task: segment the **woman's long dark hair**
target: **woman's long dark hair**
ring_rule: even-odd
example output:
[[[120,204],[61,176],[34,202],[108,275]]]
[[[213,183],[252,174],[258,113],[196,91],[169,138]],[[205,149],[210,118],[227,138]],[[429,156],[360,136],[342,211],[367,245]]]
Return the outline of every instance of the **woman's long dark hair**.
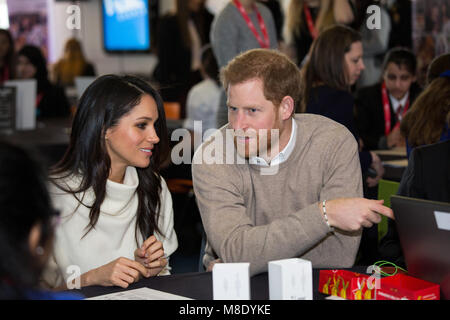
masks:
[[[23,56],[27,58],[30,62],[36,69],[36,73],[34,77],[37,81],[37,91],[40,92],[46,91],[51,84],[48,78],[47,61],[42,53],[41,49],[33,45],[25,45],[17,54],[17,56]]]
[[[40,224],[41,230],[40,246],[45,247],[52,241],[53,235],[52,219],[57,215],[52,207],[46,184],[47,179],[46,170],[40,161],[21,148],[5,142],[0,142],[0,299],[26,299],[26,291],[37,287],[39,278],[44,266],[42,261],[38,261],[35,254],[30,252],[29,241],[30,232],[33,226]]]
[[[160,141],[154,147],[149,167],[145,168],[136,168],[139,179],[139,184],[137,188],[138,201],[136,231],[136,242],[139,246],[138,229],[145,239],[156,231],[162,235],[157,224],[159,217],[161,182],[159,172],[160,164],[168,157],[169,149],[166,122],[162,99],[156,90],[146,82],[135,77],[129,76],[105,75],[95,80],[86,90],[82,96],[73,121],[69,146],[63,158],[51,171],[52,180],[60,189],[73,195],[79,201],[79,205],[83,205],[90,209],[89,222],[86,234],[94,229],[100,214],[100,209],[106,195],[106,183],[110,173],[111,160],[108,154],[105,142],[105,134],[108,129],[118,124],[120,119],[127,114],[139,103],[143,95],[147,94],[155,100],[158,111],[158,119],[155,124],[155,129]],[[58,182],[59,178],[67,178],[73,176],[81,176],[81,182],[77,189],[70,189]],[[95,195],[95,202],[90,206],[84,204],[75,194],[82,193],[91,188]]]
[[[3,65],[0,69],[0,70],[5,68],[5,66],[8,70],[10,79],[14,79],[15,75],[14,65],[15,63],[15,55],[14,42],[10,32],[9,31],[4,29],[0,29],[0,34],[1,34],[5,35],[8,41],[9,45],[8,51],[3,59]]]
[[[302,70],[302,79],[301,83],[302,91],[302,99],[300,105],[300,109],[296,112],[305,112],[309,99],[309,95],[312,88],[320,83],[322,83],[332,88],[343,90],[349,90],[345,60],[345,54],[350,51],[351,45],[355,42],[361,41],[361,37],[360,33],[344,25],[333,25],[322,32],[314,41],[311,47],[308,60]]]
[[[450,113],[450,78],[446,77],[438,77],[432,81],[424,91],[418,96],[405,116],[401,123],[400,129],[402,133],[407,139],[409,144],[414,147],[438,142],[446,124],[449,125],[448,120]]]

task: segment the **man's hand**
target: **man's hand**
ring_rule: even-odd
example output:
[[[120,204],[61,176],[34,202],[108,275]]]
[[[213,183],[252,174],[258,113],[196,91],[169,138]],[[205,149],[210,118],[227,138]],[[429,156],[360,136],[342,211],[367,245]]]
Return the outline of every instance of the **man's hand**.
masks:
[[[206,270],[208,272],[212,272],[212,270],[215,264],[218,263],[222,263],[221,259],[217,259],[212,261],[208,264],[208,266]]]
[[[328,200],[326,203],[326,210],[329,223],[331,226],[345,231],[357,231],[364,227],[370,228],[375,223],[381,222],[381,218],[380,214],[392,219],[394,219],[393,211],[389,208],[383,205],[384,200],[371,200],[363,198],[340,198],[342,199]]]

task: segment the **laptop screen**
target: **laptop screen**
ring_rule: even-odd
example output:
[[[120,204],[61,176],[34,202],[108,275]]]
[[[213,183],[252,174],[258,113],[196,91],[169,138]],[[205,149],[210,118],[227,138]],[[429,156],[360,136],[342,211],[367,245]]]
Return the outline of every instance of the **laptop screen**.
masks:
[[[395,220],[400,241],[408,271],[411,276],[415,277],[441,285],[441,295],[446,299],[450,299],[450,203],[440,202],[397,196],[391,196],[391,205],[394,212]]]

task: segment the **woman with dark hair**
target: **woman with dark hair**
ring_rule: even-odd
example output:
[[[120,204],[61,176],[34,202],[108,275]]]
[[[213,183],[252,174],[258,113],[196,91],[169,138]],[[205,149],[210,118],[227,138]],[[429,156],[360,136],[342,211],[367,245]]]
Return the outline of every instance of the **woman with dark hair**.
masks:
[[[302,98],[300,106],[300,112],[305,112],[319,114],[335,120],[343,125],[359,140],[354,121],[354,100],[350,90],[351,86],[355,84],[364,68],[362,57],[363,53],[361,36],[357,31],[342,25],[334,25],[321,33],[313,43],[308,61],[302,71]],[[370,167],[376,171],[376,177],[367,177],[366,181],[369,186],[375,186],[383,173],[383,169],[380,159],[374,152],[359,152],[363,175],[368,173]]]
[[[0,29],[0,85],[4,83],[7,80],[14,78],[14,67],[13,69],[14,61],[14,43],[11,35],[9,31],[4,29]]]
[[[68,116],[70,113],[70,108],[69,103],[63,88],[54,85],[49,81],[48,76],[47,63],[41,51],[38,47],[30,45],[26,45],[18,52],[17,56],[16,75],[18,79],[37,79],[36,108],[37,118],[60,117]]]
[[[406,139],[407,152],[408,158],[413,148],[423,145],[432,144],[441,141],[445,141],[450,139],[450,129],[448,121],[450,118],[450,69],[433,80],[417,98],[410,109],[406,114],[400,126],[401,133]]]
[[[140,278],[169,273],[168,257],[175,251],[178,245],[173,226],[172,200],[165,181],[159,174],[160,165],[168,155],[168,138],[163,103],[158,93],[147,83],[135,77],[125,76],[105,75],[94,81],[83,94],[73,121],[69,147],[63,159],[53,168],[51,176],[53,184],[51,194],[55,206],[61,210],[61,223],[56,232],[55,247],[49,270],[56,268],[56,272],[47,272],[46,282],[53,287],[61,287],[70,275],[66,273],[70,265],[78,266],[81,274],[80,286],[98,285],[126,287]]]
[[[450,92],[450,69],[433,79],[426,88],[417,98],[401,123],[400,129],[407,140],[408,165],[403,174],[397,194],[403,196],[436,201],[449,202],[450,198]],[[396,227],[395,222],[390,219],[387,232],[380,242],[380,252],[381,258],[391,261],[400,266],[406,266]],[[437,72],[438,66],[429,65]]]
[[[57,294],[40,290],[38,286],[39,279],[52,248],[54,225],[58,217],[57,212],[53,209],[47,189],[45,169],[36,159],[22,149],[5,142],[0,142],[0,290],[0,300],[11,299],[78,299],[81,297],[71,294]]]
[[[450,53],[446,53],[436,57],[433,60],[428,67],[426,77],[426,86],[428,86],[433,80],[437,78],[444,72],[448,70],[450,70]]]
[[[202,80],[200,72],[201,60],[201,47],[209,42],[209,31],[213,16],[205,9],[204,0],[176,0],[176,12],[167,14],[161,18],[158,28],[157,50],[158,60],[158,64],[153,75],[159,83],[161,88],[161,95],[164,101],[172,101],[179,102],[181,106],[181,118],[185,118],[185,106],[187,94],[190,88]]]

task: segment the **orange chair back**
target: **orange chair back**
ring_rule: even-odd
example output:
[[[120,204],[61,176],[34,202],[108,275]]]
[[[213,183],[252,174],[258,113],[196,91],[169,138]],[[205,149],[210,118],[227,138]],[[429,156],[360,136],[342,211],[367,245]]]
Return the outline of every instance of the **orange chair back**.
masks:
[[[177,102],[164,102],[164,107],[166,119],[176,120],[180,119],[181,107],[179,103]]]

